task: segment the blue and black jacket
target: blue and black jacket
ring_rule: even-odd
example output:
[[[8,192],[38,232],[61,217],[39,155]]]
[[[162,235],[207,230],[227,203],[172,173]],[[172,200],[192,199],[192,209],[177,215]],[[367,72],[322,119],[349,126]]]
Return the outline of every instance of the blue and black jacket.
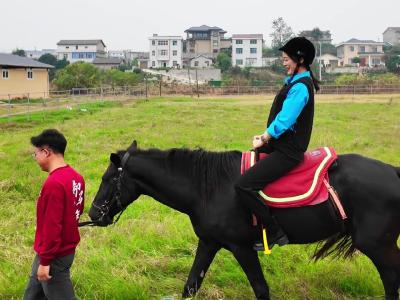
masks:
[[[286,78],[285,84],[275,98],[270,111],[266,130],[272,137],[268,145],[272,151],[277,150],[294,159],[299,161],[303,159],[304,152],[306,151],[310,141],[313,123],[314,109],[314,91],[313,82],[309,71],[294,75],[294,78]]]

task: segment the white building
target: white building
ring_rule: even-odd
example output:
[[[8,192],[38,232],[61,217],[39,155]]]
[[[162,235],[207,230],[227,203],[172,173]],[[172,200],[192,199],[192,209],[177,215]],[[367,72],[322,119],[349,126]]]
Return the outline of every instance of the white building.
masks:
[[[33,59],[39,59],[42,55],[46,54],[50,54],[56,56],[56,50],[54,49],[44,49],[40,50],[24,50],[26,55],[26,57]]]
[[[399,45],[400,43],[400,27],[388,27],[383,33],[383,42],[388,43],[392,45]]]
[[[213,63],[212,59],[204,55],[198,55],[190,60],[190,67],[195,68],[207,68],[211,67]]]
[[[108,57],[113,58],[119,58],[124,60],[127,59],[128,53],[131,51],[129,50],[109,50],[108,53]]]
[[[182,56],[183,40],[181,36],[158,36],[157,34],[153,34],[153,36],[149,38],[150,46],[150,58],[149,60],[151,68],[155,68],[170,67],[178,68],[182,67]]]
[[[103,41],[98,39],[99,40],[60,40],[57,44],[57,49],[56,53],[59,60],[65,59],[72,63],[79,61],[82,61],[91,63],[97,57],[106,57],[106,46]]]
[[[232,34],[232,65],[234,66],[245,67],[249,66],[254,67],[262,67],[263,62],[262,62],[263,34]]]

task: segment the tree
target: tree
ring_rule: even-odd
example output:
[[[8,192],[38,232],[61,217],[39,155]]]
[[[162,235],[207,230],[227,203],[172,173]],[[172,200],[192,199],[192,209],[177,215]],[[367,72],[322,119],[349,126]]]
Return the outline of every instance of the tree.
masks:
[[[57,58],[54,55],[47,53],[45,54],[44,54],[37,60],[40,62],[51,65],[55,67],[57,62]]]
[[[275,51],[276,50],[283,46],[288,40],[294,37],[294,34],[291,27],[286,24],[282,17],[278,17],[280,18],[273,20],[272,25],[273,31],[270,35],[272,38],[272,47]]]
[[[322,41],[323,36],[323,32],[317,27],[313,29],[312,29],[310,33],[310,39],[311,37],[314,41],[319,42],[321,39]]]
[[[389,72],[395,73],[400,75],[400,46],[393,46],[386,52],[385,53],[385,58],[384,56],[385,62],[385,64]]]
[[[219,53],[216,60],[217,60],[217,66],[222,72],[226,72],[232,65],[231,58],[225,53]]]
[[[17,55],[22,57],[26,57],[26,54],[24,50],[22,49],[17,48],[11,52],[13,53],[11,54]]]
[[[69,61],[68,61],[64,58],[61,60],[57,60],[57,62],[55,66],[56,68],[56,70],[62,69],[69,65]]]
[[[69,65],[63,69],[57,72],[55,78],[52,82],[60,89],[66,89],[68,90],[74,88],[91,88],[99,86],[101,83],[101,74],[98,68],[91,64],[83,62],[77,62]]]
[[[57,60],[57,59],[54,55],[47,53],[48,54],[44,54],[37,60],[40,62],[54,66],[55,68],[49,70],[49,79],[51,82],[54,78],[57,71],[58,70],[65,68],[69,63],[66,59],[61,60]]]
[[[276,50],[275,52],[272,48],[264,47],[262,50],[262,56],[265,57],[276,57],[277,55]]]
[[[359,57],[356,57],[352,58],[352,63],[355,63],[356,64],[361,62],[361,59]]]
[[[103,73],[103,83],[108,84],[114,87],[115,86],[131,86],[136,85],[143,80],[143,74],[140,74],[132,72],[124,72],[117,69],[110,69],[112,70],[108,70]]]

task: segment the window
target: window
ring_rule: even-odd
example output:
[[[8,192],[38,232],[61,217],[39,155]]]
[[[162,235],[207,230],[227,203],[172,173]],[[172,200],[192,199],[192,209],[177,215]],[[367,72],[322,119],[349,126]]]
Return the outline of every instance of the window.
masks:
[[[255,65],[257,63],[257,59],[255,58],[248,58],[246,59],[246,63],[248,66],[252,66]]]
[[[375,65],[380,65],[381,62],[379,58],[373,58],[372,60],[372,64]]]
[[[354,46],[350,46],[350,51],[354,52]]]
[[[256,39],[252,39],[251,41],[250,39],[250,44],[257,44],[257,40]]]
[[[177,40],[173,40],[172,44],[173,46],[177,46]]]
[[[177,61],[173,61],[173,66],[176,67],[177,65]]]
[[[152,51],[152,56],[155,56],[155,50]]]
[[[155,40],[152,40],[152,45],[155,45]]]
[[[68,54],[64,53],[66,54],[63,54],[63,59],[66,59],[67,61],[68,57]]]
[[[195,61],[194,64],[195,67],[198,67],[199,65],[199,61]]]
[[[159,46],[162,45],[160,46],[164,45],[168,45],[168,41],[166,40],[159,40],[158,43]]]
[[[359,48],[359,52],[365,52],[365,46],[360,46]]]
[[[243,40],[236,40],[236,44],[243,44]]]
[[[243,52],[243,48],[236,48],[236,54],[242,54]]]
[[[213,53],[218,53],[218,49],[213,49]]]
[[[69,49],[69,46],[66,46],[66,49]]]
[[[243,60],[241,59],[237,59],[236,61],[236,65],[243,65]]]
[[[372,47],[372,52],[378,52],[378,51],[377,47]]]
[[[173,56],[177,56],[177,50],[173,50]]]
[[[257,48],[250,48],[250,53],[252,54],[256,54],[257,52]]]
[[[4,79],[8,79],[9,78],[9,74],[8,69],[2,69],[2,78]]]
[[[78,50],[78,45],[76,45],[76,50]]]
[[[27,71],[27,78],[29,79],[33,79],[33,72],[31,68],[28,68]]]
[[[155,67],[155,61],[152,61],[152,67]]]
[[[162,56],[167,56],[168,54],[167,50],[159,50],[159,55]]]

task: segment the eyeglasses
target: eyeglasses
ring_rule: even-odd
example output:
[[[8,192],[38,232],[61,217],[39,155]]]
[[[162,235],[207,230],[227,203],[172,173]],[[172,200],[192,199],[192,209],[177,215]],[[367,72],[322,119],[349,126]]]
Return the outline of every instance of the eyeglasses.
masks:
[[[37,156],[39,152],[43,151],[44,150],[50,151],[50,149],[46,148],[42,148],[38,150],[40,151],[36,152],[36,151],[31,154],[32,158],[35,159],[36,159]]]

